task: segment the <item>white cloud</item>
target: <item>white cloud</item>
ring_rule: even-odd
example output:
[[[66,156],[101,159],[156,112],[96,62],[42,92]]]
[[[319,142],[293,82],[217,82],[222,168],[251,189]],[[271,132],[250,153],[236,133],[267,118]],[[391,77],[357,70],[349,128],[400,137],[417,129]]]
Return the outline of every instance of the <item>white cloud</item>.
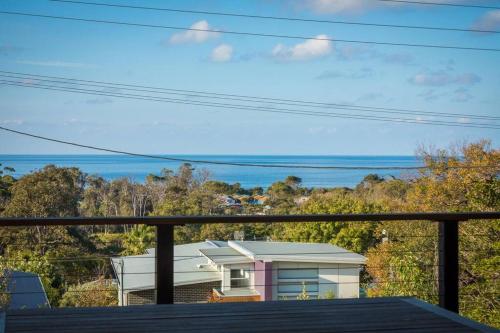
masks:
[[[483,15],[480,19],[477,20],[473,26],[474,29],[483,30],[496,30],[500,29],[500,10],[492,10]]]
[[[365,11],[365,10],[379,6],[375,1],[357,0],[303,0],[303,6],[317,13],[326,14],[335,14],[345,12],[355,13]]]
[[[335,79],[339,78],[356,79],[362,79],[373,76],[374,72],[372,68],[367,67],[363,67],[358,70],[350,71],[328,70],[323,72],[315,78],[320,79]]]
[[[444,71],[438,71],[434,72],[426,72],[417,74],[408,80],[410,82],[417,85],[428,86],[442,86],[454,84],[463,85],[472,85],[477,83],[481,81],[481,78],[477,75],[473,73],[469,73],[459,74],[455,75]]]
[[[332,42],[329,40],[327,35],[322,34],[315,37],[317,39],[311,39],[293,46],[287,46],[282,44],[278,44],[273,48],[272,53],[273,56],[279,59],[286,60],[295,60],[293,61],[307,60],[322,57],[329,54],[332,49]]]
[[[217,38],[220,33],[214,32],[215,28],[211,27],[205,19],[200,21],[196,22],[190,26],[190,29],[196,29],[194,30],[188,30],[181,32],[173,34],[170,38],[170,43],[174,44],[189,43],[201,43],[211,39]],[[212,31],[205,31],[210,30]]]
[[[16,63],[21,64],[38,66],[51,67],[55,67],[74,68],[93,67],[93,66],[89,64],[72,62],[56,61],[39,61],[19,60],[21,61],[16,61]]]
[[[0,124],[5,125],[21,125],[25,123],[25,120],[21,119],[7,119],[3,120],[0,120]]]
[[[308,9],[318,14],[337,14],[341,13],[348,14],[357,14],[376,9],[385,8],[401,8],[405,7],[420,8],[428,8],[428,6],[420,6],[402,2],[388,2],[368,0],[295,0],[291,2],[294,3],[296,7]],[[468,3],[474,3],[474,0],[433,0],[432,2],[445,4],[448,3],[459,3],[463,4]]]
[[[458,88],[460,89],[456,89],[453,93],[452,101],[457,102],[467,102],[474,98],[473,95],[471,95],[467,89],[463,88]]]
[[[232,46],[231,46],[227,44],[221,44],[212,50],[211,56],[211,60],[215,62],[226,62],[231,60],[232,58],[233,50]]]

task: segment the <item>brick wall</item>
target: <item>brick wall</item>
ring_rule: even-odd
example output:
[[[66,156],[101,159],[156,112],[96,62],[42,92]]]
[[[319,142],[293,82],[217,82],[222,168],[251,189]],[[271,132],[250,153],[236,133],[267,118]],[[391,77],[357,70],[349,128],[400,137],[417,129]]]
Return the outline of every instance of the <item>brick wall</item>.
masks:
[[[210,293],[213,288],[220,288],[222,282],[218,281],[210,282],[179,286],[174,287],[174,303],[186,303],[207,302]],[[147,290],[129,292],[127,296],[127,305],[134,305],[155,304],[155,290],[151,289]]]
[[[126,305],[138,305],[151,304],[155,304],[155,290],[153,289],[149,289],[147,290],[143,290],[131,292],[130,291],[127,295]]]
[[[207,301],[213,288],[221,288],[221,281],[214,281],[216,282],[211,282],[195,284],[174,287],[174,302],[178,303],[208,302]]]

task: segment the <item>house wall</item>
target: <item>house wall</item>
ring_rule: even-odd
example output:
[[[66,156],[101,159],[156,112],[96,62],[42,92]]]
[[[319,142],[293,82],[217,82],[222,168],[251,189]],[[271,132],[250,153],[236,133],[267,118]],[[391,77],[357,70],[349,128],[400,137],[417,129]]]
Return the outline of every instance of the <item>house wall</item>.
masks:
[[[207,302],[211,291],[215,288],[220,288],[221,284],[221,281],[213,281],[215,282],[210,282],[178,286],[174,286],[174,303],[198,303]],[[148,290],[144,290],[129,292],[124,294],[124,304],[129,305],[135,305],[156,304],[156,292],[153,288]]]
[[[279,269],[317,269],[317,274],[318,292],[308,292],[309,296],[322,298],[333,292],[335,298],[359,298],[359,273],[360,269],[359,265],[345,264],[302,263],[292,262],[273,262],[272,277],[272,299],[277,300],[284,297],[288,299],[294,299],[297,295],[290,294],[286,295],[278,291],[278,285],[281,281],[277,278]],[[297,282],[301,283],[299,278]]]
[[[255,272],[254,283],[255,289],[260,295],[260,300],[265,301],[273,299],[272,290],[272,262],[255,261]]]
[[[155,301],[156,297],[155,298],[156,291],[153,289],[147,289],[149,290],[144,290],[129,292],[125,294],[126,298],[124,296],[124,300],[125,304],[130,305],[137,305],[154,304],[157,302]]]

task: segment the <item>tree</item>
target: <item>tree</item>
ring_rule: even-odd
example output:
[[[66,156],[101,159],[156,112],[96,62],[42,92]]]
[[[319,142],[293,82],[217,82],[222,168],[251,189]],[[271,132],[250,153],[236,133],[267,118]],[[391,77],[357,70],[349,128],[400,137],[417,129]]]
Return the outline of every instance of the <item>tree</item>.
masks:
[[[374,244],[373,237],[373,233],[376,225],[373,223],[316,222],[299,224],[295,223],[286,223],[276,229],[275,236],[276,238],[289,241],[312,242],[331,243],[359,253],[365,252],[368,248]],[[326,193],[316,193],[311,196],[309,200],[302,205],[300,209],[300,213],[307,214],[338,214],[361,213],[372,213],[384,211],[383,207],[375,203],[366,202],[361,199],[356,197],[353,193],[343,190],[334,190]]]
[[[43,169],[24,176],[11,186],[11,199],[8,203],[3,213],[4,216],[23,217],[47,217],[78,216],[78,212],[79,202],[82,196],[85,180],[85,175],[77,168],[59,168],[53,165],[47,165]]]
[[[287,176],[284,182],[287,185],[291,187],[295,190],[297,190],[300,186],[302,182],[302,179],[299,177],[289,175],[291,176]]]
[[[82,196],[85,176],[76,168],[59,168],[49,164],[45,168],[22,177],[10,187],[11,197],[3,212],[3,216],[26,217],[45,217],[78,216],[79,201]],[[71,252],[92,245],[85,241],[86,236],[76,227],[43,227],[37,226],[30,228],[0,228],[0,246],[12,252],[23,248],[35,251],[42,255],[55,246],[65,252]]]
[[[149,226],[145,225],[134,225],[130,231],[126,235],[123,243],[125,250],[121,253],[124,255],[137,255],[144,254],[148,248],[154,247],[156,236],[154,227]]]
[[[19,251],[10,253],[0,256],[0,272],[6,276],[6,280],[5,283],[8,283],[9,277],[9,272],[16,271],[29,272],[39,275],[41,281],[50,303],[55,305],[60,297],[61,277],[57,269],[50,261],[47,255],[40,256],[39,254],[28,250]]]
[[[0,215],[4,209],[5,205],[7,204],[11,197],[11,186],[15,183],[16,179],[10,174],[16,171],[10,167],[5,167],[1,168],[2,164],[0,162]]]
[[[489,141],[480,141],[451,150],[420,150],[420,157],[427,167],[413,180],[399,209],[413,212],[454,211],[500,211],[500,150],[492,148]],[[378,235],[383,229],[388,235],[388,241],[370,250],[368,254],[367,270],[374,280],[368,292],[372,295],[414,295],[432,302],[437,300],[437,227],[436,223],[426,222],[397,223],[385,222],[378,225]],[[460,310],[462,314],[493,326],[500,327],[500,302],[498,298],[498,286],[496,282],[500,260],[497,253],[500,246],[500,221],[470,221],[460,224]]]
[[[289,214],[293,212],[296,205],[293,200],[295,194],[295,190],[289,185],[281,181],[279,181],[272,184],[267,190],[269,196],[269,200],[265,203],[272,207],[272,213],[277,214]]]

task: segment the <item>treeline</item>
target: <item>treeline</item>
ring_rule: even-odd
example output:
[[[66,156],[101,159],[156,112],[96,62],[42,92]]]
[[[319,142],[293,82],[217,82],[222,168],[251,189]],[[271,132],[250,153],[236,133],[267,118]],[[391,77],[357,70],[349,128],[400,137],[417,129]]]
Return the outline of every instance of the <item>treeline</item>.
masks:
[[[427,168],[400,179],[368,175],[354,188],[303,188],[300,178],[291,176],[266,188],[243,189],[240,185],[211,180],[207,172],[185,164],[176,171],[164,170],[158,175],[150,175],[142,184],[126,178],[109,181],[99,177],[85,175],[79,169],[48,166],[15,180],[6,169],[0,180],[0,208],[2,216],[127,216],[172,215],[261,214],[290,214],[416,212],[500,211],[500,152],[486,140],[453,149],[432,151],[420,150],[419,155]],[[263,239],[331,243],[368,256],[367,268],[362,272],[363,288],[368,296],[413,295],[432,302],[437,302],[437,224],[421,221],[401,223],[392,222],[364,223],[304,223],[233,225],[226,224],[194,225],[176,227],[175,238],[177,243],[195,242],[207,239],[232,239],[235,232],[244,232],[246,239]],[[34,272],[41,275],[52,303],[56,305],[114,305],[113,293],[91,298],[78,298],[76,290],[103,289],[110,276],[108,261],[52,261],[59,257],[107,256],[117,254],[140,254],[155,243],[154,229],[143,226],[0,228],[1,261],[6,267]],[[460,305],[462,314],[500,328],[500,309],[498,276],[500,271],[500,221],[469,221],[460,225]],[[226,205],[223,199],[229,196],[238,198],[238,205]]]

